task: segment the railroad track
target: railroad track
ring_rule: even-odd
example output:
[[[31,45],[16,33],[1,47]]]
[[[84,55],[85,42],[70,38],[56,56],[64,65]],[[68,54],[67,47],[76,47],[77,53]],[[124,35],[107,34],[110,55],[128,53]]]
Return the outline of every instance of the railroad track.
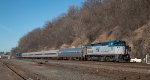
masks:
[[[3,60],[0,60],[0,63],[9,71],[15,75],[15,77],[19,78],[19,80],[39,80],[37,76],[33,74],[28,73],[26,70],[23,70],[19,68],[19,66],[13,64]]]
[[[16,71],[6,63],[4,62],[2,62],[3,65],[12,72],[23,80],[29,80],[27,79]]]
[[[4,67],[5,68],[9,71],[15,75],[15,77],[20,78],[17,80],[47,80],[44,76],[40,75],[29,70],[15,63],[8,60],[0,60],[0,62]]]

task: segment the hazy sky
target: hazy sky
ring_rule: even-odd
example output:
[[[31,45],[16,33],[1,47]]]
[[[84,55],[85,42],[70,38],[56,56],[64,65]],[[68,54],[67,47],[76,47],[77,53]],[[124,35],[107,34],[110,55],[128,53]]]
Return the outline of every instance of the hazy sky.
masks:
[[[85,1],[83,0],[0,0],[0,51],[8,51],[12,48],[16,46],[17,46],[19,40],[22,36],[26,34],[30,31],[37,27],[41,27],[48,21],[50,21],[56,17],[64,13],[66,13],[70,5],[82,6],[80,5]]]

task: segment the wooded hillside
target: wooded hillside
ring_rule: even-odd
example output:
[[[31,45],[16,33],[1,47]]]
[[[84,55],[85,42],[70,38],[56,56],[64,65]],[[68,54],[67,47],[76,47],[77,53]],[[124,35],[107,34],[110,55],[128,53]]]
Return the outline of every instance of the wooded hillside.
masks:
[[[150,0],[87,0],[83,3],[82,7],[72,6],[71,6],[66,14],[63,14],[59,16],[51,21],[47,22],[42,28],[37,28],[30,32],[25,35],[21,38],[17,47],[12,49],[13,54],[14,53],[19,52],[28,52],[45,50],[56,49],[67,47],[78,47],[81,45],[79,44],[102,42],[110,40],[119,39],[127,41],[127,43],[131,46],[132,50],[132,57],[144,58],[145,54],[150,53]]]

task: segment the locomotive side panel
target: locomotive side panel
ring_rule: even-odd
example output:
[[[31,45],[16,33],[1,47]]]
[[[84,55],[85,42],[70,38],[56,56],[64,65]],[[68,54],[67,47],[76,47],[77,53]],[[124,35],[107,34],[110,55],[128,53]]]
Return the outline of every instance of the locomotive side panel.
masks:
[[[91,48],[87,48],[87,55],[101,55],[114,54],[114,50],[113,47],[105,46],[91,46]]]

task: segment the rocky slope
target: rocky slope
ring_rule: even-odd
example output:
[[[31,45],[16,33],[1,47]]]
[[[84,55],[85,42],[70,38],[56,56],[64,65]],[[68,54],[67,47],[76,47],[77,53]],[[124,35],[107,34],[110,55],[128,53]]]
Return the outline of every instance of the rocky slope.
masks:
[[[106,41],[119,39],[120,40],[124,40],[131,46],[132,50],[131,55],[132,57],[143,58],[145,57],[145,54],[149,54],[150,52],[150,34],[149,36],[150,30],[150,1],[148,0],[87,0],[83,3],[82,7],[71,6],[66,14],[64,14],[51,21],[46,23],[43,27],[44,28],[37,28],[23,36],[20,40],[17,47],[16,47],[12,49],[12,53],[23,52],[29,52],[45,50],[56,49],[71,47],[80,47],[81,44],[91,43],[104,42]]]

